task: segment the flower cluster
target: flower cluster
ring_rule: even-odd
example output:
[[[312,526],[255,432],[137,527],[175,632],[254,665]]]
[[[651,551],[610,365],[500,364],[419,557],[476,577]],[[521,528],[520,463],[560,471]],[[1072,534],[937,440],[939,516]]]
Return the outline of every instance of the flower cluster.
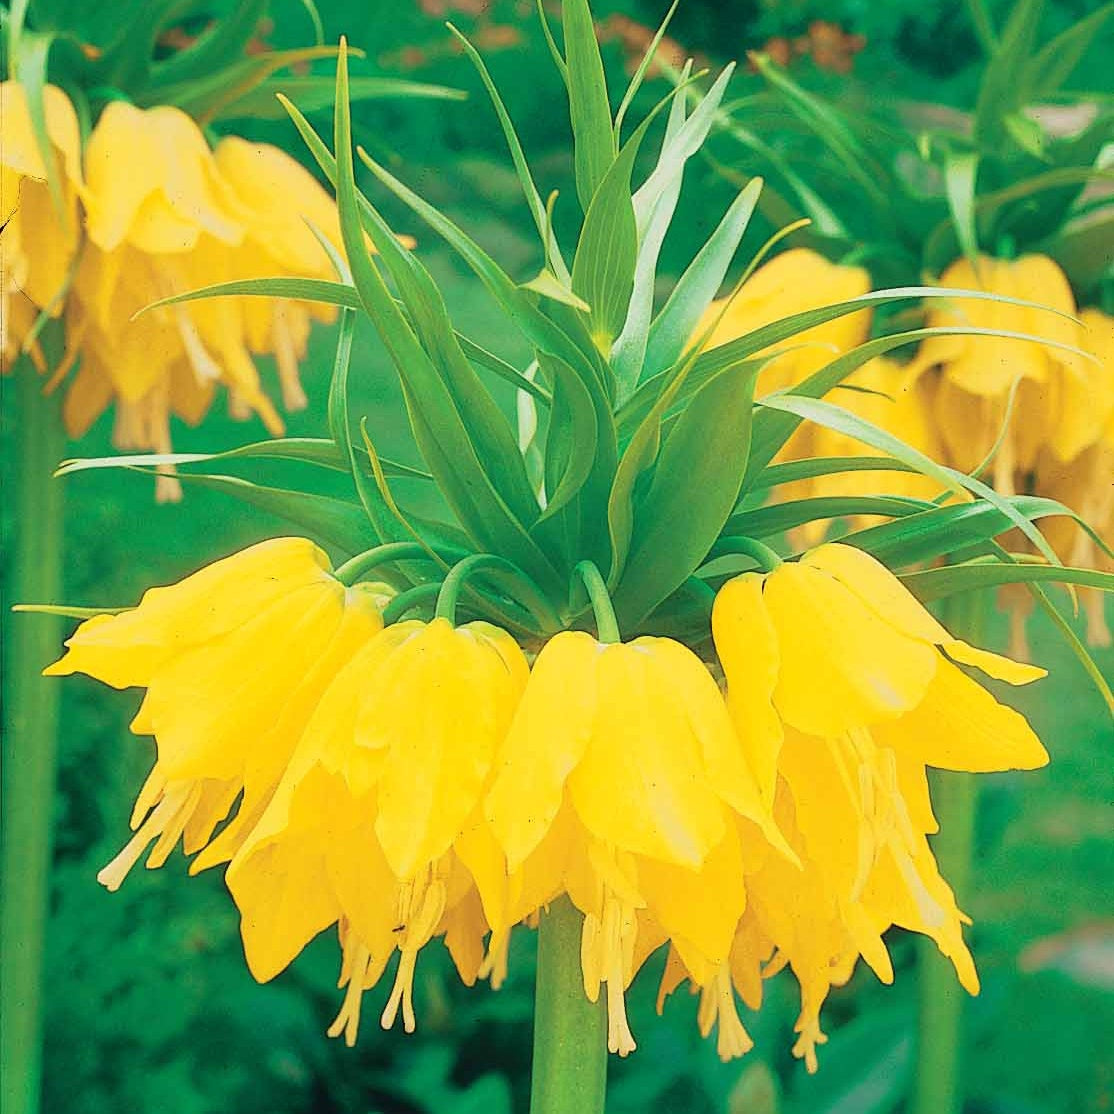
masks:
[[[122,100],[108,103],[82,147],[75,108],[59,87],[46,87],[44,105],[54,167],[47,165],[36,141],[24,86],[12,79],[0,85],[3,108],[0,159],[6,220],[0,293],[5,367],[26,349],[54,388],[71,375],[63,410],[68,433],[78,437],[115,401],[114,442],[119,449],[170,451],[170,414],[195,424],[209,408],[218,383],[227,388],[231,413],[239,417],[257,414],[271,434],[281,434],[284,422],[263,387],[253,357],[266,354],[276,360],[284,408],[295,411],[306,404],[297,373],[312,319],[332,320],[334,307],[288,299],[226,299],[158,308],[132,321],[134,314],[152,302],[215,282],[285,276],[328,278],[335,276],[323,241],[340,246],[335,203],[306,170],[278,148],[227,135],[212,150],[197,124],[182,109],[165,105],[144,109]],[[50,368],[37,342],[39,314],[61,319],[64,311],[65,354]],[[177,498],[177,481],[168,475],[159,477],[159,498]]]
[[[1005,336],[929,335],[908,364],[877,356],[846,378],[831,400],[932,458],[968,473],[986,464],[995,489],[1004,495],[1031,494],[1055,499],[1075,511],[1104,536],[1114,535],[1114,504],[1108,479],[1114,470],[1114,319],[1093,307],[1078,312],[1067,278],[1051,258],[1028,254],[1012,261],[980,256],[977,269],[964,258],[947,268],[940,281],[944,288],[978,290],[1047,307],[965,298],[927,312],[927,327],[966,327],[1043,337],[1052,344]],[[718,326],[712,342],[732,340],[778,317],[867,292],[870,282],[862,269],[834,264],[809,249],[791,249],[759,269],[743,287]],[[797,336],[791,349],[774,356],[758,380],[762,393],[796,387],[835,355],[844,355],[867,337],[870,314],[860,312]],[[890,495],[928,499],[940,494],[939,484],[915,472],[862,470],[822,475],[788,484],[783,494],[800,497]],[[850,436],[817,424],[801,427],[779,454],[784,460],[882,454]],[[1073,565],[1110,567],[1110,557],[1068,517],[1050,518],[1046,531],[1055,550]],[[1110,645],[1101,592],[1085,592],[1090,642]],[[805,543],[816,544],[824,528],[812,521],[798,531]],[[1015,643],[1023,644],[1020,628],[1015,628]]]
[[[858,548],[824,544],[798,561],[736,576],[719,588],[712,617],[715,663],[668,637],[606,638],[612,625],[597,611],[597,630],[563,629],[527,652],[508,632],[481,620],[460,624],[439,605],[432,620],[405,619],[383,584],[345,583],[311,541],[286,537],[258,544],[144,597],[136,608],[83,621],[50,674],[83,672],[114,686],[146,689],[133,731],[155,736],[158,760],[135,805],[132,840],[99,877],[113,890],[153,842],[147,866],[160,866],[180,839],[195,871],[225,862],[251,972],[262,981],[277,975],[313,936],[335,924],[342,951],[343,1006],[330,1032],[355,1041],[362,997],[400,953],[381,1023],[414,1029],[413,981],[418,952],[440,935],[465,982],[505,976],[509,933],[565,894],[583,915],[582,966],[586,997],[606,996],[610,1049],[623,1055],[634,1049],[623,993],[649,954],[669,945],[663,995],[687,978],[700,993],[699,1024],[727,1059],[751,1047],[735,999],[759,1006],[763,978],[788,965],[802,987],[796,1053],[815,1069],[822,1001],[862,957],[884,982],[894,977],[883,935],[894,924],[932,937],[972,993],[979,988],[953,893],[939,874],[926,836],[935,830],[925,768],[977,771],[1040,767],[1048,756],[1023,717],[998,702],[962,666],[1017,685],[1044,673],[953,639],[884,567]]]

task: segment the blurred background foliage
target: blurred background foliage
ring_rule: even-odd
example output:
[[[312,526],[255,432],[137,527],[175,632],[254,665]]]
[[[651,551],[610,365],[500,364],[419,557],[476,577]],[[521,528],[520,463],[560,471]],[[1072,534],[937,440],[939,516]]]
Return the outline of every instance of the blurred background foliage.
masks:
[[[48,946],[45,1108],[48,1114],[331,1112],[350,1114],[499,1114],[525,1108],[530,1054],[533,958],[528,932],[514,943],[509,981],[499,992],[460,987],[444,952],[427,948],[419,968],[419,1032],[412,1037],[377,1030],[374,991],[356,1050],[323,1037],[337,1004],[333,944],[322,940],[272,985],[257,986],[243,964],[234,909],[217,871],[188,882],[180,855],[159,873],[136,872],[115,896],[98,886],[94,874],[124,841],[131,796],[147,770],[153,746],[128,734],[129,702],[81,677],[65,685],[60,780],[55,804],[56,866]],[[984,792],[975,883],[959,900],[970,915],[985,990],[968,1011],[964,1059],[969,1112],[981,1114],[1083,1114],[1114,1109],[1109,1033],[1114,1032],[1114,943],[1111,730],[1103,708],[1073,657],[1038,621],[1030,640],[1052,676],[1021,698],[1054,757],[1051,767],[1020,780],[998,776]],[[562,93],[528,0],[317,0],[327,42],[344,33],[367,54],[356,72],[397,74],[465,89],[468,103],[386,101],[357,106],[357,139],[473,233],[515,275],[537,271],[533,239],[498,128],[477,80],[443,24],[450,18],[480,47],[515,117],[541,186],[571,196]],[[610,1113],[877,1114],[901,1110],[912,1062],[914,980],[910,940],[895,938],[896,987],[884,988],[862,971],[829,1003],[821,1073],[807,1078],[789,1056],[787,1036],[796,1008],[788,986],[774,979],[761,1017],[746,1021],[759,1046],[742,1062],[723,1066],[694,1029],[695,1001],[681,991],[654,1017],[658,960],[641,973],[631,996],[631,1017],[641,1047],[628,1061],[612,1060]],[[943,110],[970,102],[980,50],[962,0],[926,5],[908,0],[683,0],[665,47],[714,64],[742,58],[737,98],[762,87],[745,62],[746,50],[764,49],[808,88],[837,95],[929,102]],[[66,600],[85,605],[133,604],[146,586],[176,580],[204,562],[282,530],[281,524],[193,486],[181,506],[156,506],[144,477],[94,472],[68,480]],[[395,379],[369,328],[358,336],[353,366],[353,408],[369,415],[384,454],[411,461]],[[500,349],[490,306],[450,256],[383,199],[399,230],[413,232],[466,332]],[[617,83],[667,8],[666,0],[598,0],[606,61]],[[291,435],[319,435],[323,428],[332,332],[319,330],[303,373],[311,406],[289,422]],[[678,223],[689,243],[672,245],[678,259],[689,257],[729,198],[731,187],[705,166],[705,194]],[[216,451],[263,435],[214,412],[199,429],[175,429],[178,451]],[[1073,87],[1109,91],[1110,32],[1082,59]],[[305,41],[305,9],[291,0],[277,6],[268,40],[275,48]],[[1096,10],[1092,0],[1050,0],[1045,37]],[[301,153],[291,126],[277,117],[237,127]],[[73,452],[89,456],[110,453],[108,420],[104,419]],[[4,432],[19,420],[5,391]],[[990,0],[998,24],[1010,5]],[[1098,660],[1114,676],[1114,653]]]

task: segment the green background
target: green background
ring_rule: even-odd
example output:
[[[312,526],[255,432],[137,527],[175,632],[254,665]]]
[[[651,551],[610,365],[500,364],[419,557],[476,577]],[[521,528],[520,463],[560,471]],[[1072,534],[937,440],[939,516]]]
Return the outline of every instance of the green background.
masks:
[[[153,757],[153,744],[126,730],[139,699],[76,677],[64,684],[53,903],[47,941],[45,1111],[49,1114],[321,1112],[483,1114],[524,1109],[531,1037],[533,941],[525,931],[512,946],[511,977],[501,991],[461,987],[439,942],[422,952],[417,980],[418,1034],[381,1033],[376,1022],[390,979],[368,994],[359,1044],[353,1051],[323,1035],[339,1004],[336,939],[325,933],[272,985],[255,985],[243,962],[234,909],[217,870],[188,881],[180,853],[157,873],[138,867],[114,896],[96,884],[95,873],[125,841],[131,801]],[[1111,1110],[1114,1070],[1107,1043],[1114,1026],[1114,912],[1111,903],[1111,724],[1081,669],[1044,622],[1029,628],[1035,657],[1052,675],[1017,698],[1052,752],[1052,766],[1033,774],[984,778],[975,882],[959,902],[976,920],[970,936],[985,988],[967,1011],[964,1046],[968,1110],[982,1114],[1076,1114]],[[373,102],[358,107],[356,138],[468,229],[517,277],[534,273],[539,265],[493,115],[441,22],[449,17],[478,39],[521,131],[542,189],[570,194],[563,97],[527,3],[415,0],[321,3],[327,38],[343,32],[369,55],[358,72],[402,72],[469,90],[469,103]],[[861,971],[827,1006],[820,1074],[810,1080],[788,1054],[796,1000],[789,979],[773,979],[762,1015],[745,1019],[759,1047],[743,1061],[723,1066],[695,1030],[695,1000],[680,991],[654,1016],[658,961],[647,965],[629,996],[639,1052],[611,1065],[610,1114],[650,1111],[863,1114],[901,1109],[913,1047],[913,949],[908,937],[892,934],[897,984],[887,989]],[[736,57],[778,35],[800,36],[814,19],[827,19],[867,38],[849,80],[800,61],[794,73],[815,88],[837,91],[849,81],[872,96],[962,104],[973,85],[978,49],[960,4],[684,0],[671,34],[714,62]],[[131,605],[149,585],[167,583],[254,540],[284,532],[282,525],[210,491],[188,488],[181,506],[156,506],[149,478],[97,471],[67,479],[66,602],[83,605]],[[353,367],[354,410],[368,415],[381,452],[414,461],[392,371],[368,328],[358,335]],[[428,233],[385,204],[400,231],[412,231],[466,332],[513,359],[491,304]],[[311,407],[288,421],[290,434],[322,434],[333,330],[316,331],[303,372]],[[709,170],[696,169],[677,259],[690,255],[728,195]],[[199,429],[174,428],[176,450],[215,450],[262,437],[261,427],[231,422],[218,403]],[[304,42],[308,26],[297,4],[277,8],[275,45]],[[655,23],[665,3],[596,4],[597,14]],[[1058,0],[1045,15],[1049,33],[1094,9],[1093,3]],[[68,451],[91,457],[111,452],[109,418]],[[1102,44],[1097,44],[1074,85],[1103,88]],[[297,150],[288,125],[255,123],[244,129]],[[624,53],[614,41],[604,47],[610,74],[621,81]],[[18,416],[5,389],[5,446]],[[291,475],[277,465],[249,473],[265,481]],[[1099,663],[1114,676],[1114,654],[1104,652]],[[6,518],[6,530],[35,528]],[[739,94],[757,84],[744,75]]]

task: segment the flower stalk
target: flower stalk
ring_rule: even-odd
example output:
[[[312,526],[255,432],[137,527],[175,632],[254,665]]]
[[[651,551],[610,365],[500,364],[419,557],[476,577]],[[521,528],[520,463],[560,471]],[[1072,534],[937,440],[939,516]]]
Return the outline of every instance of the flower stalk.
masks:
[[[541,916],[539,928],[530,1114],[603,1114],[607,1065],[607,1013],[603,996],[591,1003],[584,994],[580,952],[583,917],[565,895],[553,902]]]
[[[36,1114],[40,1103],[43,951],[48,906],[59,694],[39,673],[55,654],[62,620],[51,615],[20,616],[8,625],[9,604],[16,601],[55,601],[61,593],[63,492],[61,484],[52,480],[53,469],[64,454],[65,437],[55,398],[42,395],[40,378],[29,361],[20,361],[13,390],[19,420],[12,422],[13,449],[10,478],[12,533],[4,547],[12,556],[5,605],[6,646],[2,788],[3,836],[0,845],[0,1007],[4,1020],[0,1032],[0,1079],[0,1107],[8,1114]]]
[[[960,1054],[965,995],[956,982],[946,958],[926,940],[918,940],[918,1040],[917,1061],[910,1107],[911,1114],[955,1114],[962,1109],[962,1067]],[[974,854],[978,787],[974,774],[946,771],[931,779],[932,796],[940,830],[933,838],[933,849],[942,874],[947,877],[961,906],[970,890]],[[951,602],[946,618],[955,633],[980,641],[985,633],[985,619],[993,604],[993,597],[985,591],[956,596]]]

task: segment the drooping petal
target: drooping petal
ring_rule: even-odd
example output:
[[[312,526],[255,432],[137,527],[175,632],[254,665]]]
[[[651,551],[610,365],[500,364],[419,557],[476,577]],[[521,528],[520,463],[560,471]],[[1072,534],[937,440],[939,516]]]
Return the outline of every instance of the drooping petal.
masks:
[[[909,637],[879,617],[836,579],[808,565],[784,564],[766,578],[764,601],[778,634],[781,660],[774,703],[784,720],[805,733],[836,738],[852,728],[894,718],[920,702],[936,670],[939,655],[933,646]]]
[[[592,733],[598,700],[598,685],[595,664],[602,648],[591,636],[578,632],[564,632],[551,639],[539,653],[520,703],[494,765],[495,779],[485,801],[485,812],[494,833],[507,856],[509,870],[516,871],[544,837],[559,810],[566,781],[583,756]]]
[[[893,723],[881,724],[871,730],[877,741],[905,757],[930,766],[974,772],[1038,768],[1048,763],[1048,754],[1029,724],[1021,714],[997,701],[993,696],[951,663],[942,661],[934,679],[920,704]]]
[[[776,781],[777,760],[783,737],[781,721],[774,708],[772,700],[777,681],[780,661],[777,635],[762,598],[762,577],[752,572],[731,579],[717,594],[712,615],[712,628],[716,649],[728,680],[727,706],[749,765],[756,777],[763,801],[771,809]]]

